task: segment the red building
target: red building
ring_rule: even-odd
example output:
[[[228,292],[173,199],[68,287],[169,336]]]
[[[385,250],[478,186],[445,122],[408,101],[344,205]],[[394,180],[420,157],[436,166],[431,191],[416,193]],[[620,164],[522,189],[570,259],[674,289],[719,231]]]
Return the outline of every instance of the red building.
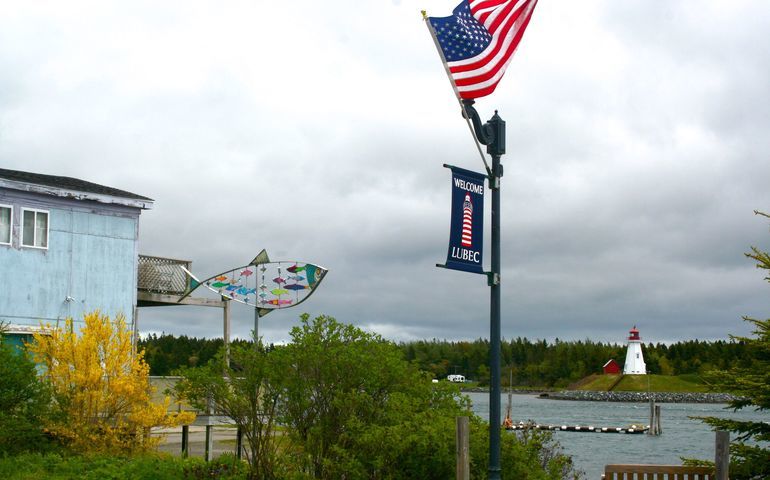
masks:
[[[604,374],[620,374],[621,372],[621,368],[619,364],[613,359],[610,359],[609,361],[604,364],[603,368]]]

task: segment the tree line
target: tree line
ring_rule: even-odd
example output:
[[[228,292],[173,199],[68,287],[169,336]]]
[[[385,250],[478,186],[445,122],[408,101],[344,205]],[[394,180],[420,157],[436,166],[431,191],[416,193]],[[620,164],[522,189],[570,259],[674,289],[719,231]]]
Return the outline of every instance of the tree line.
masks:
[[[611,358],[624,365],[626,345],[597,342],[591,340],[561,341],[531,340],[520,337],[512,340],[502,340],[501,355],[503,366],[503,385],[507,385],[512,378],[512,386],[563,387],[592,374],[601,374],[603,365]],[[752,363],[744,340],[703,341],[695,340],[678,342],[673,344],[651,343],[643,344],[642,348],[648,372],[653,374],[674,375],[692,374],[700,375],[714,369],[724,370],[737,366],[747,367]],[[484,384],[489,378],[489,342],[484,339],[456,342],[434,339],[401,343],[397,345],[404,358],[440,380],[450,374],[460,374]],[[195,337],[152,334],[139,341],[139,347],[145,351],[145,358],[150,367],[150,374],[160,376],[171,375],[179,368],[203,365],[212,359],[223,343],[221,338],[208,339]],[[234,345],[251,343],[245,340],[234,340]]]
[[[503,385],[507,385],[512,379],[512,386],[563,387],[592,374],[601,374],[605,363],[612,358],[622,366],[625,361],[626,345],[597,342],[591,340],[565,341],[530,340],[520,337],[512,340],[503,340],[501,347],[501,357],[503,365]],[[648,373],[668,375],[701,374],[714,369],[726,369],[735,364],[748,365],[751,361],[744,342],[737,340],[711,342],[692,340],[672,344],[654,343],[643,344],[642,349]],[[435,340],[419,341],[400,344],[406,359],[417,363],[421,368],[430,372],[437,378],[443,378],[449,374],[456,373],[484,383],[489,376],[489,341],[482,339],[454,342]]]

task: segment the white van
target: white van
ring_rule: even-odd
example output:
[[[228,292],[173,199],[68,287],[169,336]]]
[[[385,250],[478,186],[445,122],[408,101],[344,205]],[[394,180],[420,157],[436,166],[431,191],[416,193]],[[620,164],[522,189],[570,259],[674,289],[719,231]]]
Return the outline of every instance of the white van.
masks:
[[[458,383],[464,383],[466,378],[462,375],[456,374],[451,374],[447,376],[447,380],[451,382]]]

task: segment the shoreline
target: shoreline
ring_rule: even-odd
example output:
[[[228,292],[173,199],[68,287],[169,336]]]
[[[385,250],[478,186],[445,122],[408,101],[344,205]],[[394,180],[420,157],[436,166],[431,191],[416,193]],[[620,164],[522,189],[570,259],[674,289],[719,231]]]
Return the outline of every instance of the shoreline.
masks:
[[[554,393],[557,391],[545,389],[516,389],[509,392],[514,394],[533,395],[538,395],[545,394]],[[460,390],[463,393],[489,393],[489,387],[473,387],[465,388],[461,387]],[[507,394],[508,391],[503,388],[502,393]]]
[[[540,394],[538,398],[557,400],[589,401],[610,402],[621,402],[648,403],[651,399],[658,403],[728,403],[739,398],[733,395],[725,393],[672,392],[627,392],[585,391],[560,391]]]
[[[542,389],[522,389],[509,392],[514,394],[537,395],[539,399],[608,402],[648,403],[651,399],[658,403],[728,403],[739,398],[734,395],[726,393],[676,392],[631,392],[568,390],[556,391],[550,391]],[[488,393],[490,388],[482,387],[461,389],[461,393]],[[500,393],[509,393],[504,390]]]

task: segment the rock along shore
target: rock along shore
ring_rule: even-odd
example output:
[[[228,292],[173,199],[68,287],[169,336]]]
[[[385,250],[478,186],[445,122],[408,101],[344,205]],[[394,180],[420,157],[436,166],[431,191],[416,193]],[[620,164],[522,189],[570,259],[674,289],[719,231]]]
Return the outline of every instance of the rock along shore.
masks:
[[[652,398],[659,403],[727,403],[738,398],[736,396],[725,393],[695,393],[673,392],[616,392],[594,391],[565,391],[541,393],[538,397],[543,398],[559,400],[588,401],[619,402],[648,402]]]

